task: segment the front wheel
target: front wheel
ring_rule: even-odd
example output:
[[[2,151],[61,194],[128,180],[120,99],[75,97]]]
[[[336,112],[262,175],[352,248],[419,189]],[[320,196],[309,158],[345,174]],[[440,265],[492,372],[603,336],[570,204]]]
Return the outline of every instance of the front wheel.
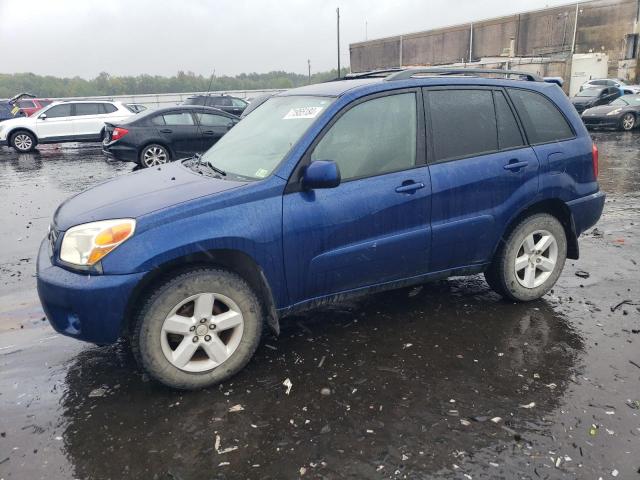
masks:
[[[253,355],[260,341],[263,323],[261,307],[256,295],[242,278],[230,271],[205,268],[198,268],[178,275],[157,287],[146,300],[139,314],[131,339],[133,352],[142,368],[154,379],[173,388],[189,390],[212,386],[229,378],[241,370]]]
[[[634,114],[630,113],[627,113],[621,118],[620,123],[620,128],[625,131],[629,131],[632,130],[635,126],[636,121],[635,118]]]
[[[536,214],[522,220],[511,233],[496,254],[492,263],[485,273],[485,277],[490,286],[503,297],[518,301],[530,301],[540,298],[553,287],[561,273],[566,259],[567,241],[564,228],[556,218],[548,214]]]
[[[35,148],[36,142],[34,135],[29,132],[25,131],[18,131],[11,136],[10,141],[11,146],[19,153],[26,153],[31,151]]]
[[[143,148],[140,154],[139,163],[143,168],[147,168],[164,164],[170,161],[170,155],[168,151],[164,146],[157,144],[150,144]]]

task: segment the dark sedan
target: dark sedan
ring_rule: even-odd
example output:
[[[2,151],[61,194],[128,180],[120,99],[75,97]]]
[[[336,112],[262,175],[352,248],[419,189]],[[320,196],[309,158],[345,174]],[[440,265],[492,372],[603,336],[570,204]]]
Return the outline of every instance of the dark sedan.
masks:
[[[621,96],[620,88],[614,87],[590,87],[592,88],[587,88],[581,91],[572,98],[571,101],[580,115],[586,109],[601,105],[605,105]]]
[[[239,98],[227,95],[222,95],[211,94],[207,95],[197,95],[186,99],[183,104],[186,105],[197,105],[213,107],[219,109],[237,116],[240,116],[247,107],[249,103],[244,100]]]
[[[625,95],[615,100],[607,105],[590,108],[583,112],[582,117],[584,124],[589,128],[615,128],[627,131],[631,130],[637,126],[640,113],[640,94]]]
[[[151,167],[208,150],[213,145],[239,121],[238,117],[217,109],[200,106],[176,106],[143,112],[127,121],[114,124],[106,123],[103,151],[106,155],[124,161],[136,162],[142,167]]]

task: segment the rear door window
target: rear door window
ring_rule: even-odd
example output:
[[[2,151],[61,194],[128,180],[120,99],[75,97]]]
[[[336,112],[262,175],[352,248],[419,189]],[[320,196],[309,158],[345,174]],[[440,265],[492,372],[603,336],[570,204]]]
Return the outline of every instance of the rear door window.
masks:
[[[510,88],[508,92],[517,110],[519,117],[522,122],[530,144],[539,144],[565,140],[574,138],[574,134],[568,122],[558,108],[548,99],[544,95],[529,90]]]
[[[445,90],[428,90],[428,102],[432,128],[432,138],[434,161],[438,162],[493,152],[498,150],[498,131],[492,93],[492,90],[468,90],[449,89]]]
[[[233,124],[233,120],[227,117],[221,115],[217,115],[208,113],[197,113],[196,115],[201,126],[228,127],[232,122]]]
[[[102,104],[96,103],[79,103],[75,105],[75,116],[98,115],[104,113],[102,106]]]

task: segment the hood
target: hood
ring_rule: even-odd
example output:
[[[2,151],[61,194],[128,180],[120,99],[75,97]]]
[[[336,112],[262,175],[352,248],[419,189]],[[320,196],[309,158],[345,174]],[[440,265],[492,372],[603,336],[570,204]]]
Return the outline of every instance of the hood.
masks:
[[[621,106],[601,105],[603,106],[598,106],[590,108],[584,111],[583,115],[605,115],[610,112],[614,110],[619,109],[623,110],[627,107]]]
[[[196,173],[184,166],[179,161],[157,168],[151,168],[114,178],[82,192],[62,203],[58,208],[54,216],[54,225],[57,230],[66,230],[73,226],[99,220],[123,218],[137,218],[148,213],[201,197],[216,194],[246,185],[246,182],[223,180]]]

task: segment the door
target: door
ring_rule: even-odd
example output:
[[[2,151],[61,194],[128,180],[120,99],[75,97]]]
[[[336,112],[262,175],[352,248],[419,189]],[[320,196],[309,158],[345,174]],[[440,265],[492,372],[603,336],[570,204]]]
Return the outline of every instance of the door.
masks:
[[[156,126],[157,132],[162,140],[172,151],[178,157],[192,154],[200,149],[201,145],[200,132],[191,112],[179,111],[172,111],[157,116],[152,119],[152,123]]]
[[[198,152],[202,152],[207,150],[212,146],[235,125],[236,121],[231,118],[221,115],[203,112],[196,112],[196,118],[199,124],[201,137]]]
[[[51,107],[43,112],[38,114],[36,122],[36,131],[37,135],[40,140],[52,140],[59,139],[70,140],[74,138],[75,134],[73,125],[72,108],[72,104],[68,103],[62,103]]]
[[[74,103],[74,114],[73,121],[75,133],[78,139],[87,140],[100,140],[100,135],[104,127],[105,117],[105,111],[102,103]]]
[[[537,193],[539,164],[533,149],[526,145],[510,104],[503,91],[480,87],[425,89],[425,107],[431,127],[427,136],[430,155],[430,170],[432,186],[432,230],[431,271],[439,271],[481,264],[489,261],[507,222],[514,210],[532,200]]]
[[[428,270],[428,255],[430,239],[430,186],[428,170],[424,161],[423,114],[419,91],[405,90],[366,98],[349,107],[322,132],[302,161],[302,166],[316,160],[333,160],[339,166],[342,180],[338,187],[329,189],[301,190],[295,172],[283,200],[283,243],[286,275],[290,301],[294,303],[317,297],[410,277],[424,273]]]

